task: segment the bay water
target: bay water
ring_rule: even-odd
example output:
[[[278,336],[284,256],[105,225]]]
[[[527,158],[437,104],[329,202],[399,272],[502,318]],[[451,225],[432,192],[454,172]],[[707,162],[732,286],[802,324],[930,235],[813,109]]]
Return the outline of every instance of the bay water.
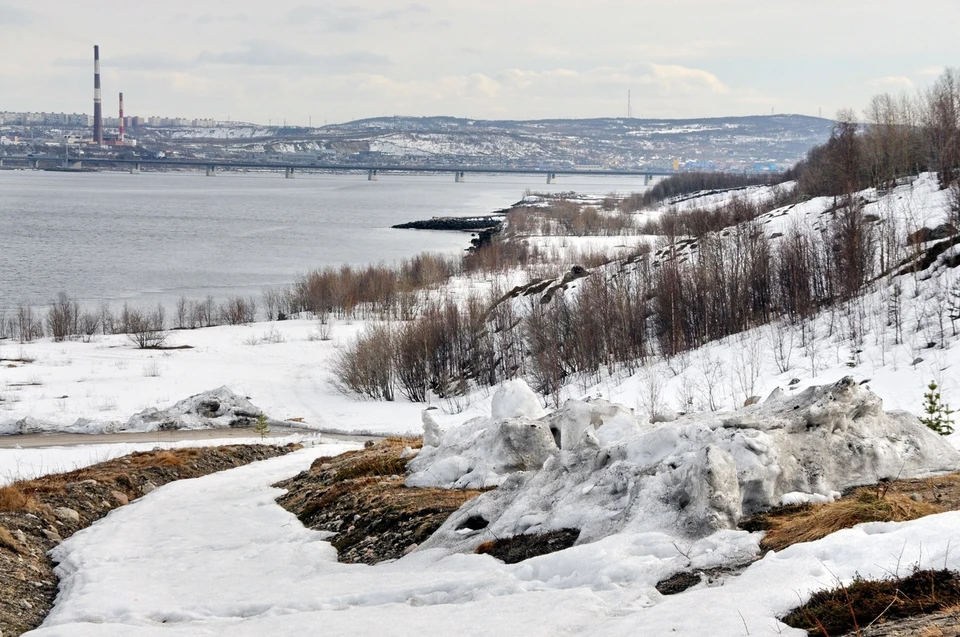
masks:
[[[575,191],[586,195],[643,191],[642,177],[562,176],[551,186],[535,175],[468,175],[466,183],[455,183],[452,175],[381,174],[379,181],[368,181],[365,174],[300,175],[290,180],[273,173],[222,173],[210,178],[199,172],[130,174],[114,172],[74,173],[12,170],[0,170],[0,311],[8,312],[18,304],[45,305],[62,290],[88,308],[102,301],[145,307],[159,302],[171,307],[181,294],[193,298],[258,295],[263,287],[290,283],[296,275],[324,265],[390,263],[425,251],[456,253],[470,245],[468,233],[390,229],[393,224],[439,216],[465,216],[489,214],[519,201],[526,192]]]

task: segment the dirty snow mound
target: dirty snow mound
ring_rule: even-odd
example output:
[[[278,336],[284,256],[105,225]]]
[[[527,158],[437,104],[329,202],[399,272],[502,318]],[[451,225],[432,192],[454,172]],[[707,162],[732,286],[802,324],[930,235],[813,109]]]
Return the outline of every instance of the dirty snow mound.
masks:
[[[228,388],[224,386],[219,388],[191,396],[166,409],[148,408],[130,417],[126,422],[94,420],[80,417],[70,425],[63,425],[29,417],[0,424],[0,435],[56,433],[96,434],[126,432],[150,432],[160,430],[199,429],[213,429],[235,427],[250,427],[255,425],[261,410],[247,399],[235,394]],[[268,425],[288,425],[292,424],[268,418]]]
[[[222,387],[195,395],[180,401],[166,409],[149,408],[136,414],[129,419],[123,429],[130,431],[145,431],[191,429],[210,429],[236,427],[250,427],[257,424],[257,417],[261,414],[261,410],[245,398],[237,395],[224,385]],[[281,424],[275,421],[267,421],[273,424]]]
[[[678,531],[694,539],[718,530],[735,528],[742,517],[789,500],[829,500],[847,488],[887,479],[916,477],[960,468],[960,453],[906,412],[883,412],[881,399],[848,376],[837,383],[792,394],[776,391],[764,402],[732,413],[706,413],[682,417],[673,423],[643,424],[630,409],[604,401],[569,401],[559,410],[542,418],[514,417],[475,419],[443,433],[437,446],[425,447],[411,464],[407,485],[458,488],[501,485],[496,489],[466,504],[423,546],[469,550],[484,541],[521,534],[570,528],[581,529],[581,544],[621,531]],[[496,404],[492,413],[502,413]]]

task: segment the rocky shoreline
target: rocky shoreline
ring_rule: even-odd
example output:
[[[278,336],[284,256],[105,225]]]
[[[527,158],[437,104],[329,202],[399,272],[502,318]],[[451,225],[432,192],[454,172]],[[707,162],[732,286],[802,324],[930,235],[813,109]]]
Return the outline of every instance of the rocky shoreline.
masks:
[[[435,217],[431,219],[396,224],[391,228],[398,229],[433,230],[473,232],[501,227],[505,218],[505,213],[471,217]]]
[[[502,210],[494,214],[471,217],[435,217],[431,219],[409,222],[392,226],[395,229],[435,230],[446,231],[470,232],[476,235],[471,240],[471,246],[468,250],[476,250],[491,242],[493,237],[501,231],[506,217],[507,210]]]

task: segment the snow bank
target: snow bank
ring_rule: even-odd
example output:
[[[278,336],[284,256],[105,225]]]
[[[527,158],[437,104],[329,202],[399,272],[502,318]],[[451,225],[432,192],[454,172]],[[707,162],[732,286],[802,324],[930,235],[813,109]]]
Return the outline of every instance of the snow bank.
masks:
[[[50,433],[72,433],[91,434],[129,432],[147,432],[185,429],[210,429],[254,426],[262,411],[247,399],[237,395],[225,386],[191,396],[166,409],[148,408],[130,417],[126,422],[94,420],[80,417],[71,425],[66,426],[41,420],[28,416],[21,419],[0,424],[0,435]],[[268,418],[268,425],[289,425],[290,423]]]
[[[542,418],[511,417],[496,402],[519,391],[516,386],[495,396],[491,419],[475,419],[441,434],[438,446],[425,447],[411,465],[407,485],[458,488],[501,485],[465,505],[423,546],[468,550],[484,540],[563,528],[581,528],[580,542],[589,542],[618,532],[679,531],[690,538],[704,537],[718,530],[734,528],[743,516],[786,502],[830,500],[844,489],[885,479],[917,477],[960,467],[960,453],[905,412],[884,412],[879,397],[847,377],[832,385],[811,387],[795,395],[776,390],[765,402],[730,413],[710,413],[685,416],[670,424],[644,425],[629,409],[601,400],[569,401],[558,411]],[[464,522],[479,515],[489,523],[481,531],[469,531]]]

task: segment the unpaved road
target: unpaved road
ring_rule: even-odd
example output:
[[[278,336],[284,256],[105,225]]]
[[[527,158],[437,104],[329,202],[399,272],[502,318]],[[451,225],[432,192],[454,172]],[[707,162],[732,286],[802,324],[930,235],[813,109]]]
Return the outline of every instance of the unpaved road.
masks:
[[[93,444],[130,443],[165,443],[196,440],[255,438],[259,435],[251,428],[220,428],[218,429],[161,431],[153,432],[133,432],[106,434],[36,434],[0,436],[0,449],[21,448],[64,447]],[[267,438],[277,438],[299,434],[306,436],[319,436],[325,439],[352,441],[381,440],[382,436],[350,435],[323,433],[318,431],[284,427],[271,427]]]

